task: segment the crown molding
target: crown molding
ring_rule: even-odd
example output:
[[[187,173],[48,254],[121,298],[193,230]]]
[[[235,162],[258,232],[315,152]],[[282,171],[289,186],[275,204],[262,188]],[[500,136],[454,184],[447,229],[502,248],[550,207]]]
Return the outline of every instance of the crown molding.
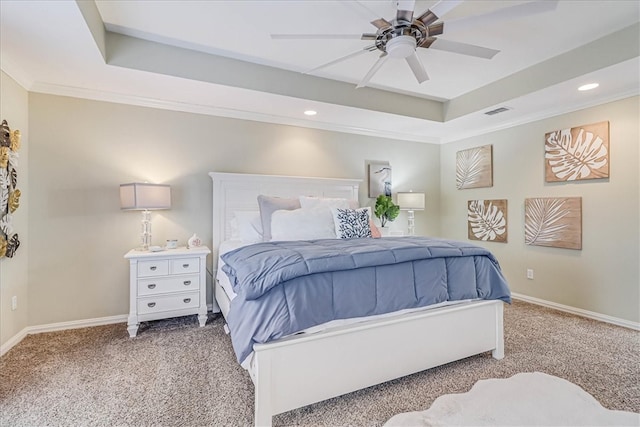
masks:
[[[129,105],[237,119],[292,126],[367,136],[434,144],[445,144],[511,128],[517,126],[565,114],[631,97],[640,95],[640,87],[611,95],[594,98],[588,102],[569,105],[559,105],[555,108],[548,109],[493,126],[480,127],[471,131],[453,132],[448,136],[441,138],[395,132],[383,131],[353,126],[347,126],[313,120],[309,120],[228,108],[156,99],[152,98],[91,89],[43,83],[32,83],[25,74],[3,60],[2,69],[24,88],[32,92],[94,100]]]
[[[93,100],[145,107],[223,117],[244,120],[254,121],[338,132],[393,139],[435,144],[440,144],[440,138],[394,132],[383,131],[352,126],[348,126],[313,120],[307,120],[271,114],[267,114],[229,108],[179,102],[98,90],[37,82],[31,86],[31,92]]]
[[[630,90],[596,98],[594,98],[588,102],[578,103],[570,105],[559,105],[555,108],[545,110],[532,114],[525,115],[513,120],[509,121],[493,126],[477,128],[472,131],[459,133],[446,137],[441,138],[441,144],[444,144],[482,135],[545,119],[562,115],[616,101],[640,95],[640,88],[635,88]]]
[[[0,69],[6,74],[12,78],[17,83],[26,90],[30,91],[33,85],[33,81],[26,72],[12,61],[3,56],[0,60]]]

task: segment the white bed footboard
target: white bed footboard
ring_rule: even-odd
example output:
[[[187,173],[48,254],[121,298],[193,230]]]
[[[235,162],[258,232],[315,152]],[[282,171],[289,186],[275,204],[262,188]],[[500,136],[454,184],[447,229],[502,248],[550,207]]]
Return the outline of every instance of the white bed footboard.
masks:
[[[478,301],[411,314],[396,318],[378,320],[324,333],[305,336],[296,336],[271,343],[254,346],[255,390],[255,422],[257,426],[271,425],[273,415],[304,406],[487,351],[492,351],[495,358],[501,359],[504,354],[502,319],[503,301]]]

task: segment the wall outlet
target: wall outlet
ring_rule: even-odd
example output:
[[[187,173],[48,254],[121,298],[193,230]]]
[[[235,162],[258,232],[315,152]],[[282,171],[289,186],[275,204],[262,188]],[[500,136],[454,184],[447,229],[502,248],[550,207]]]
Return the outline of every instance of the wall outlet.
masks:
[[[17,296],[13,296],[11,300],[11,304],[12,310],[16,310],[17,308]]]
[[[526,273],[527,279],[532,280],[534,279],[534,273],[533,269],[527,269]]]

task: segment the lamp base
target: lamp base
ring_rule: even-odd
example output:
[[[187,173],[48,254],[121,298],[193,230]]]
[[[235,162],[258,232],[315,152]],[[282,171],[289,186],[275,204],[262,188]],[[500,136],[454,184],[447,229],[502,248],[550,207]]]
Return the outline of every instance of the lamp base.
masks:
[[[407,211],[408,215],[408,235],[410,236],[415,235],[415,227],[414,212],[413,210],[409,210]]]
[[[151,212],[146,209],[142,211],[141,234],[140,238],[141,240],[141,246],[138,250],[144,251],[148,251],[151,244],[151,240],[152,236],[151,231]]]

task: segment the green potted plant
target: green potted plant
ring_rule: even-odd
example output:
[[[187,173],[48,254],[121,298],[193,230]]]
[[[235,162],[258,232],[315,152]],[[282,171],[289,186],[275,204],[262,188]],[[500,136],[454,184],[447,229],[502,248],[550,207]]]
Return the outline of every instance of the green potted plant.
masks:
[[[385,227],[385,226],[388,221],[392,221],[396,219],[400,211],[400,207],[393,202],[391,196],[379,195],[376,200],[374,211],[375,216],[380,219],[381,223],[381,227]]]

